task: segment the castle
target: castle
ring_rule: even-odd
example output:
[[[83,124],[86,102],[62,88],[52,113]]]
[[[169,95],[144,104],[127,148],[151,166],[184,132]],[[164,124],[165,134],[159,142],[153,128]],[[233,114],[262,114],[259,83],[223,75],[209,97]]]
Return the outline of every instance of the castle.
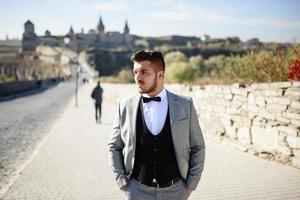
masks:
[[[34,51],[38,45],[42,44],[55,47],[55,46],[68,47],[78,52],[84,50],[91,48],[102,49],[123,48],[128,49],[132,48],[133,44],[133,37],[130,33],[128,25],[127,20],[125,22],[124,29],[123,33],[117,32],[105,32],[105,27],[102,21],[102,18],[100,17],[96,30],[92,29],[87,32],[89,33],[84,33],[83,30],[79,33],[74,33],[72,26],[67,34],[62,36],[55,36],[51,35],[50,31],[46,30],[44,36],[37,36],[34,29],[34,24],[30,21],[25,22],[24,27],[24,31],[22,41],[22,51]]]

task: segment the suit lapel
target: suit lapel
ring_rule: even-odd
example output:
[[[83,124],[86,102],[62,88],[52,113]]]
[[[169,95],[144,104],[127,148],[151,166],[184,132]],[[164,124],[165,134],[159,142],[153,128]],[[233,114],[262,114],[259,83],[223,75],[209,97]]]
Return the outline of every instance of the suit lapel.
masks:
[[[178,107],[177,102],[177,97],[168,91],[167,90],[167,95],[169,108],[170,120],[171,129],[172,137],[174,145],[175,145],[177,140],[176,139],[176,134],[177,134],[175,126],[177,118],[176,119],[176,114],[175,109],[177,105]]]
[[[131,138],[134,150],[135,150],[136,146],[136,125],[137,115],[139,103],[141,96],[142,95],[136,95],[138,96],[134,97],[130,105],[130,125],[131,131],[129,132],[133,134],[132,135]]]

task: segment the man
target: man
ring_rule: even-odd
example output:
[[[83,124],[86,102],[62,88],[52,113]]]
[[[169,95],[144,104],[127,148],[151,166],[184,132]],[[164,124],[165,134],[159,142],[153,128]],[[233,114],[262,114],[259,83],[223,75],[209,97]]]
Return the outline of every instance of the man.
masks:
[[[168,91],[164,87],[164,83],[165,63],[162,54],[157,51],[138,51],[130,58],[134,63],[134,76],[140,95],[130,98],[119,103],[117,112],[108,146],[109,148],[109,160],[117,183],[128,199],[135,200],[186,200],[194,189],[195,190],[200,180],[204,165],[205,151],[205,146],[204,141],[194,106],[191,98],[183,97],[174,94]]]
[[[91,96],[94,99],[95,103],[95,115],[96,123],[101,123],[101,113],[102,97],[103,90],[102,87],[100,85],[100,80],[99,82],[98,80],[97,85],[93,90]]]

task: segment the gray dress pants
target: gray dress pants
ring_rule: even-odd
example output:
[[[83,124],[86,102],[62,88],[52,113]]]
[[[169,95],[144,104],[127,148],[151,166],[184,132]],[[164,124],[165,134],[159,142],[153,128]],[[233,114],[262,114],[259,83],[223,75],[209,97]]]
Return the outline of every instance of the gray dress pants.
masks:
[[[181,180],[172,185],[168,187],[163,188],[159,188],[151,187],[144,185],[133,179],[132,178],[124,189],[123,192],[126,200],[187,200],[189,197],[190,193],[188,192],[186,184]]]

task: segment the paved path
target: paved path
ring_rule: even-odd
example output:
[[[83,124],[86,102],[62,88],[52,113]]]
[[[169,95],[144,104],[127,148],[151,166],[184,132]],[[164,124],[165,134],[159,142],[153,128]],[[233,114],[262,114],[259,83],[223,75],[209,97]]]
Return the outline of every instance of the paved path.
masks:
[[[107,148],[107,143],[115,110],[115,104],[106,99],[103,104],[103,123],[100,125],[94,122],[93,104],[89,97],[92,87],[84,86],[80,92],[79,104],[79,108],[75,108],[71,104],[62,119],[57,125],[54,131],[49,137],[47,141],[32,160],[26,167],[6,194],[3,200],[22,199],[29,199],[31,200],[40,199],[44,200],[49,199],[78,199],[82,200],[89,199],[95,199],[112,200],[122,199],[122,194],[115,185],[108,165]],[[300,170],[258,158],[206,140],[207,146],[207,158],[205,168],[201,182],[196,191],[192,193],[190,200],[238,200],[256,200],[260,199],[265,200],[300,200]]]
[[[9,177],[16,172],[16,170],[21,163],[28,159],[28,155],[32,154],[36,146],[50,131],[53,126],[62,114],[66,104],[69,102],[74,93],[74,82],[66,81],[59,84],[48,88],[44,87],[38,90],[25,92],[26,94],[30,93],[30,95],[24,96],[6,101],[0,102],[0,179],[0,190],[7,182]],[[13,96],[21,96],[19,94]]]

